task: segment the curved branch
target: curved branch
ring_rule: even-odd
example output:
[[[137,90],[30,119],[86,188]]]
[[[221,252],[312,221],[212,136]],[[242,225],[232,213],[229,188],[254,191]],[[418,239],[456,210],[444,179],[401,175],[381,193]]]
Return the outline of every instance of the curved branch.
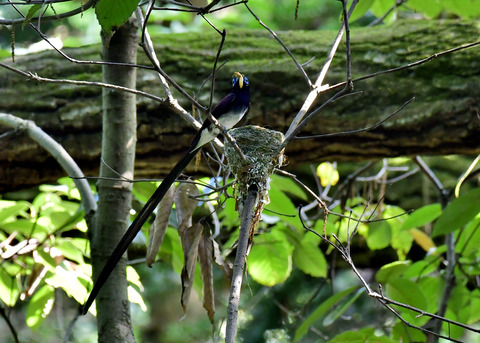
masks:
[[[47,134],[32,121],[22,119],[6,113],[0,113],[0,124],[19,130],[24,131],[28,134],[30,138],[36,142],[51,154],[59,163],[69,176],[73,178],[75,184],[79,190],[86,215],[88,215],[96,211],[97,206],[91,189],[81,170],[72,158],[64,148]]]

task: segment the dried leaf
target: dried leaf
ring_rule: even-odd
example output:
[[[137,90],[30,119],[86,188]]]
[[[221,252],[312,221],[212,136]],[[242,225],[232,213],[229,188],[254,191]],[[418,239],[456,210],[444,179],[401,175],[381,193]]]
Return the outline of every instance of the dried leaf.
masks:
[[[194,211],[198,204],[198,200],[192,199],[192,196],[196,196],[200,194],[197,187],[195,185],[188,183],[181,183],[177,188],[174,199],[176,206],[176,211],[178,226],[178,231],[181,236],[182,232],[188,227],[192,226],[192,215]]]
[[[214,300],[213,275],[212,259],[213,247],[212,240],[207,235],[205,230],[203,230],[202,238],[201,238],[198,251],[202,278],[203,282],[203,306],[207,312],[211,323],[213,324],[214,322],[215,307]]]
[[[229,281],[231,281],[232,276],[233,272],[233,268],[232,264],[227,262],[222,255],[220,248],[217,242],[216,241],[212,241],[213,245],[213,250],[214,254],[215,262],[220,268],[227,279]]]
[[[149,230],[149,237],[146,256],[146,262],[149,267],[151,267],[155,261],[158,252],[165,235],[166,230],[168,226],[169,219],[174,197],[174,190],[175,188],[173,184],[167,192],[157,207],[157,214],[155,220],[151,226]]]
[[[195,274],[195,270],[198,254],[198,249],[200,241],[202,237],[203,226],[197,223],[185,229],[181,234],[182,246],[184,253],[184,266],[181,273],[182,289],[181,304],[185,312],[186,312]]]

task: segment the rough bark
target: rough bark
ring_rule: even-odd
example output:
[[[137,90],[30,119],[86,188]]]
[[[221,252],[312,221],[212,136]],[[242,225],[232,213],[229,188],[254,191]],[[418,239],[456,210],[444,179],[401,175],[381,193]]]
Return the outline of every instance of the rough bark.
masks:
[[[136,100],[135,95],[104,89],[102,94],[103,108],[102,158],[105,163],[100,166],[100,173],[101,179],[96,183],[99,196],[99,206],[95,216],[95,228],[89,232],[91,236],[91,251],[94,280],[98,277],[106,262],[128,227],[131,204],[131,184],[119,181],[106,180],[106,178],[133,178],[136,136]],[[121,342],[134,343],[127,292],[128,284],[126,278],[126,258],[122,258],[99,293],[96,299],[98,338],[98,342]],[[115,62],[136,63],[136,49],[138,42],[137,32],[138,28],[132,20],[122,26],[109,41],[104,38],[103,60]],[[112,66],[103,66],[103,78],[104,82],[131,88],[135,88],[136,78],[136,70],[131,68]]]
[[[345,160],[354,161],[420,154],[470,154],[480,152],[478,109],[480,101],[480,47],[475,47],[435,59],[418,67],[354,83],[355,90],[363,92],[341,99],[323,111],[304,131],[304,135],[344,131],[370,126],[398,108],[414,95],[417,100],[394,118],[375,130],[358,134],[292,142],[287,148],[290,169],[306,162],[329,160]],[[101,89],[52,84],[40,84],[0,69],[0,110],[33,120],[46,131],[56,137],[78,162],[86,174],[95,175],[99,164],[101,128]],[[224,95],[229,86],[230,74],[237,69],[249,76],[252,92],[252,109],[249,115],[249,122],[285,132],[288,124],[300,107],[309,89],[291,60],[267,32],[229,30],[221,61],[230,60],[218,74],[215,95],[216,100]],[[455,21],[409,21],[390,26],[352,30],[353,77],[357,77],[410,63],[438,52],[478,39],[480,29],[476,23],[463,23]],[[141,97],[137,99],[138,118],[136,176],[159,178],[167,172],[189,144],[194,131],[165,105]],[[199,87],[211,69],[220,37],[214,33],[165,34],[154,38],[162,67],[191,94],[197,94],[203,105],[208,103],[209,87],[199,92]],[[1,140],[0,159],[0,192],[50,181],[61,175],[51,158],[22,135],[12,135]],[[17,59],[16,67],[48,77],[101,81],[101,67],[69,64],[53,52],[46,52]],[[312,79],[319,73],[335,32],[292,32],[278,33],[301,63],[315,57],[305,68]],[[138,69],[137,88],[162,96],[161,88],[152,71]],[[340,50],[325,81],[334,84],[345,79],[345,54]],[[97,60],[99,46],[65,50],[68,54],[83,60]],[[179,97],[179,101],[188,111],[192,107]],[[334,93],[330,91],[319,100],[318,105]],[[149,64],[141,56],[138,63]],[[200,167],[200,173],[208,170]]]

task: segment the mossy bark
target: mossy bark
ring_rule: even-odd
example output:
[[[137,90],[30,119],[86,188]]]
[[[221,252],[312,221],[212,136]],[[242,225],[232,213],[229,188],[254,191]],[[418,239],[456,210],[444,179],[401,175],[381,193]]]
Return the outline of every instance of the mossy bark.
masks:
[[[480,129],[478,117],[480,102],[480,47],[475,47],[440,57],[420,66],[354,83],[355,90],[362,93],[343,98],[325,109],[302,131],[304,135],[338,132],[370,126],[397,109],[412,96],[417,99],[397,116],[373,131],[343,136],[293,141],[286,149],[290,169],[302,163],[329,160],[355,161],[397,156],[480,153]],[[0,68],[0,110],[31,119],[60,142],[80,164],[86,174],[96,175],[101,145],[101,89],[53,84],[39,84]],[[218,72],[214,103],[225,94],[230,86],[229,79],[233,71],[241,71],[249,77],[252,93],[252,106],[248,122],[284,132],[301,105],[309,89],[291,60],[268,32],[261,30],[245,31],[227,30],[227,37],[220,62],[230,61]],[[352,30],[353,77],[357,77],[407,64],[462,44],[478,40],[480,29],[478,23],[453,21],[408,21],[389,26]],[[194,131],[166,106],[149,99],[137,97],[138,132],[136,172],[137,177],[160,177],[166,174],[186,149]],[[163,35],[154,37],[159,58],[166,72],[191,94],[197,94],[200,103],[208,104],[209,88],[197,91],[212,67],[220,37],[213,32]],[[26,138],[18,134],[2,139],[0,178],[0,192],[54,180],[62,174],[51,158]],[[100,66],[71,64],[52,51],[18,58],[14,66],[46,77],[98,81],[102,79]],[[301,63],[316,58],[305,67],[311,78],[315,78],[322,66],[335,33],[320,31],[292,31],[277,33]],[[138,69],[137,88],[161,96],[162,90],[153,72],[145,69]],[[340,48],[325,82],[334,84],[345,79],[345,53]],[[100,46],[90,46],[77,49],[65,49],[65,53],[82,60],[97,60]],[[333,94],[333,89],[320,98],[317,105]],[[189,111],[192,107],[179,96],[180,103]],[[138,63],[148,64],[142,54]],[[206,168],[200,167],[199,172],[206,172]]]

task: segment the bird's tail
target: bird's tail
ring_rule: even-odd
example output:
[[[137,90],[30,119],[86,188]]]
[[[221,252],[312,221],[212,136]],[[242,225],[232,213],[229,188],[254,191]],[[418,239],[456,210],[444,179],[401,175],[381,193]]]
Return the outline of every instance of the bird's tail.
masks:
[[[82,313],[86,314],[98,294],[100,290],[123,255],[144,224],[162,199],[170,187],[190,162],[196,154],[197,150],[194,150],[187,153],[173,168],[153,194],[134,220],[116,247],[100,273],[98,278],[95,282],[94,286],[83,308]]]

